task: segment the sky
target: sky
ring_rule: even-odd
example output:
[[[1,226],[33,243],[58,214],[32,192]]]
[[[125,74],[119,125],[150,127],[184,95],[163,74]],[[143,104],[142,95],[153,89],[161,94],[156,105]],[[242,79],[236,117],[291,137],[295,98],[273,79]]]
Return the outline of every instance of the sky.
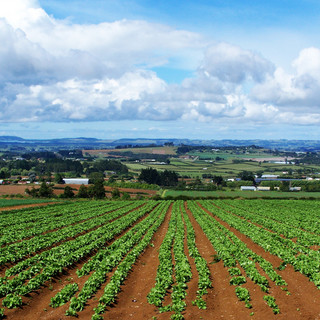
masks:
[[[25,138],[93,137],[102,139],[141,138],[239,139],[320,139],[320,2],[316,0],[210,0],[160,1],[142,0],[0,0],[0,135],[13,135]]]

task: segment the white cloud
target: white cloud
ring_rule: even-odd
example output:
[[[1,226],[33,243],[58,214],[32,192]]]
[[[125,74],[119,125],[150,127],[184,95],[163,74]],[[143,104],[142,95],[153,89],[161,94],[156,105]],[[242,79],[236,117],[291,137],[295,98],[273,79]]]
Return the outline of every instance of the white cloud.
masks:
[[[252,91],[252,98],[259,102],[268,103],[272,104],[287,112],[293,110],[296,116],[290,118],[295,122],[299,113],[304,116],[305,113],[309,113],[320,112],[320,107],[319,103],[320,95],[320,50],[316,48],[306,48],[300,52],[299,57],[293,61],[292,65],[295,71],[291,74],[286,73],[282,68],[277,68],[274,73],[270,76],[262,83],[257,85]]]
[[[22,30],[29,41],[38,46],[57,59],[55,63],[66,64],[80,58],[78,66],[73,65],[76,74],[80,72],[82,59],[98,60],[109,73],[113,71],[112,75],[124,73],[129,69],[139,64],[150,66],[156,66],[161,65],[173,58],[185,59],[187,63],[195,52],[196,47],[201,49],[204,45],[202,37],[198,34],[183,30],[177,30],[165,25],[151,23],[144,21],[136,21],[124,20],[107,23],[93,24],[89,25],[71,24],[67,21],[56,20],[44,11],[35,0],[13,0],[0,2],[0,14],[14,30]]]
[[[209,75],[217,78],[224,82],[239,83],[251,79],[258,82],[262,81],[265,77],[265,76],[273,71],[273,65],[259,55],[247,50],[244,50],[236,46],[225,43],[220,43],[216,45],[209,47],[206,53],[201,69]]]
[[[211,123],[221,119],[221,123],[249,122],[262,124],[279,123],[306,124],[320,124],[320,49],[312,47],[304,49],[292,63],[294,72],[290,74],[268,61],[259,54],[227,43],[220,43],[209,46],[199,34],[145,21],[134,21],[124,20],[107,23],[86,25],[74,24],[51,17],[41,8],[36,0],[0,1],[0,43],[5,43],[0,49],[0,121],[91,121],[114,120],[194,120]],[[195,76],[184,80],[181,84],[168,85],[149,69],[154,66],[168,65],[190,69],[203,50],[202,62],[195,68]]]

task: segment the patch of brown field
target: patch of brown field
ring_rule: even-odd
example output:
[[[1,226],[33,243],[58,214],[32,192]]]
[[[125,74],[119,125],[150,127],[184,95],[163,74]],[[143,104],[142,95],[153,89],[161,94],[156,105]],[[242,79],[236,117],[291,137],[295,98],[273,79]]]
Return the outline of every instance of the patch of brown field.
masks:
[[[27,184],[24,185],[0,185],[0,196],[3,195],[7,195],[20,194],[25,195],[25,189],[27,188],[31,189],[33,185]]]
[[[27,188],[31,190],[33,186],[36,189],[40,188],[40,185],[0,185],[0,195],[13,195],[20,194],[26,197],[25,190]],[[154,196],[157,192],[157,190],[140,189],[132,188],[118,188],[121,193],[127,192],[133,198],[139,195],[141,195],[145,197],[149,197]],[[54,195],[60,195],[64,193],[64,189],[67,184],[59,184],[55,184],[53,190]],[[106,197],[111,198],[111,193],[114,188],[113,187],[105,186],[106,193]],[[72,188],[74,193],[77,194],[80,187],[80,185],[68,184]],[[19,208],[23,208],[20,205]],[[2,207],[0,210],[3,210]]]

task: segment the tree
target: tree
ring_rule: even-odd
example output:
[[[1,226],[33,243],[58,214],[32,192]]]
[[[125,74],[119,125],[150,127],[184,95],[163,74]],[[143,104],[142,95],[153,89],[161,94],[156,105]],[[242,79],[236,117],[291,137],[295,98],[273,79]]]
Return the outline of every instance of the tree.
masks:
[[[290,186],[290,182],[288,181],[282,181],[280,187],[280,191],[284,192],[289,191]]]
[[[63,198],[72,198],[74,197],[74,193],[71,187],[70,186],[66,186],[64,189],[64,193],[62,195]]]
[[[256,172],[257,177],[260,178],[261,178],[264,172],[263,170],[260,170]]]
[[[42,183],[38,191],[40,197],[52,197],[53,195],[53,191],[51,187],[50,188],[46,182],[42,182]]]
[[[176,172],[174,171],[164,170],[166,171],[161,172],[160,175],[160,185],[165,186],[176,186],[178,183],[178,176]]]
[[[123,200],[127,200],[131,199],[130,195],[128,194],[130,193],[124,192],[122,195],[121,199]]]
[[[92,172],[91,174],[90,172],[89,179],[89,183],[91,184],[95,184],[97,182],[102,182],[102,184],[104,180],[104,176],[103,173],[99,172]]]
[[[248,181],[253,181],[254,183],[255,179],[254,174],[252,172],[248,171],[243,171],[239,173],[238,176],[241,180]]]
[[[161,181],[160,178],[160,176],[157,170],[150,167],[149,168],[143,169],[142,169],[140,174],[139,176],[139,180],[149,184],[157,184],[159,185]]]
[[[65,183],[63,179],[63,177],[60,173],[56,173],[55,175],[54,182],[58,184],[63,184]]]
[[[108,183],[110,183],[111,184],[116,182],[115,178],[113,177],[115,176],[110,176],[110,179],[109,177]]]
[[[5,171],[1,170],[0,173],[0,179],[5,179],[6,178],[6,174]]]
[[[101,180],[99,180],[95,182],[93,186],[93,195],[95,199],[101,199],[105,198],[105,191],[103,183]]]
[[[111,193],[112,199],[119,199],[120,197],[120,192],[118,188],[113,188]]]
[[[215,183],[218,187],[218,185],[222,185],[224,181],[222,176],[216,176],[216,175],[212,177],[212,179],[213,183]]]
[[[33,186],[31,190],[28,189],[28,187],[25,191],[25,192],[33,197],[51,197],[53,196],[53,192],[52,188],[48,186],[46,182],[43,182],[40,187],[39,189],[35,189]]]
[[[28,175],[30,183],[32,183],[36,181],[36,173],[33,171],[31,171],[31,173],[30,171]]]
[[[81,185],[78,192],[77,197],[80,198],[88,198],[89,194],[88,196],[88,190],[86,186],[85,185]]]

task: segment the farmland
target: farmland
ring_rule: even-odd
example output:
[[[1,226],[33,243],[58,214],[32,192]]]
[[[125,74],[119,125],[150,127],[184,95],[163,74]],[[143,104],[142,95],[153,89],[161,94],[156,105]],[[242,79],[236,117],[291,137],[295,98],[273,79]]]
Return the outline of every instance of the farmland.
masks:
[[[73,319],[74,315],[81,319],[199,319],[221,318],[240,319],[315,319],[319,318],[320,286],[320,211],[317,201],[299,200],[216,200],[164,201],[146,200],[136,201],[79,201],[1,212],[0,217],[1,232],[0,271],[0,286],[1,312],[9,319]]]
[[[204,174],[220,175],[225,178],[234,177],[243,171],[259,172],[260,171],[266,173],[280,175],[285,171],[294,170],[292,171],[301,170],[310,173],[308,174],[319,172],[319,166],[309,165],[299,166],[291,164],[272,163],[268,161],[276,161],[280,158],[274,157],[262,158],[261,154],[253,154],[249,159],[248,155],[239,155],[228,153],[229,154],[221,153],[203,154],[192,153],[191,155],[195,157],[194,159],[170,158],[170,164],[151,162],[142,162],[138,163],[134,162],[124,162],[131,172],[138,173],[142,169],[150,167],[160,170],[172,170],[176,172],[181,176],[188,176],[192,178],[200,177]],[[219,161],[214,160],[217,156],[221,157]]]
[[[182,190],[164,189],[161,195],[163,198],[170,197],[177,198],[175,197],[184,196],[190,198],[225,198],[236,199],[240,198],[249,199],[311,199],[320,199],[320,192],[292,192],[264,191],[260,191],[256,192],[252,191],[208,191],[186,190]]]

